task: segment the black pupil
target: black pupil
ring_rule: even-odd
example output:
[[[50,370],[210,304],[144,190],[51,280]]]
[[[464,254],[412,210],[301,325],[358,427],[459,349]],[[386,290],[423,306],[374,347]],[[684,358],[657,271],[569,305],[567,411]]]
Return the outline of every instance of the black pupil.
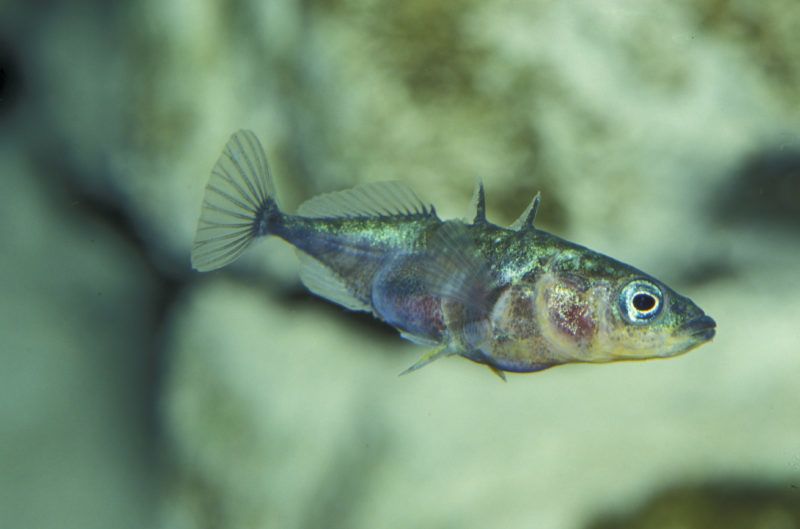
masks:
[[[652,295],[643,293],[639,293],[634,296],[632,302],[633,305],[638,311],[645,312],[652,310],[656,304],[656,299]]]

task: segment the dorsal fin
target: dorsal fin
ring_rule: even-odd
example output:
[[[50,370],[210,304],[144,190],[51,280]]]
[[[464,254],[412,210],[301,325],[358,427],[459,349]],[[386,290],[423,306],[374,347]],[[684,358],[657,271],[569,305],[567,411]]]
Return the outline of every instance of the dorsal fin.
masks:
[[[388,182],[366,183],[347,190],[322,194],[314,197],[300,205],[298,214],[305,217],[314,218],[343,218],[411,216],[431,216],[434,212],[433,207],[425,203],[405,184],[395,181]]]
[[[476,182],[476,186],[471,201],[471,207],[470,211],[474,211],[473,224],[479,224],[486,223],[486,217],[485,196],[483,183],[480,179]]]
[[[541,201],[541,193],[538,191],[532,201],[519,217],[508,227],[513,230],[518,231],[534,227],[535,220]]]

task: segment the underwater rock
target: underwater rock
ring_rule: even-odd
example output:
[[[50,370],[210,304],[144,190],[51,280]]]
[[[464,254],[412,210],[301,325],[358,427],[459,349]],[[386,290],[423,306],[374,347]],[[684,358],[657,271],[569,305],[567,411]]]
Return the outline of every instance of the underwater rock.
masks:
[[[800,486],[789,484],[782,485],[735,482],[710,483],[705,485],[676,487],[658,494],[634,512],[627,515],[605,516],[588,525],[588,529],[657,529],[677,527],[688,529],[724,528],[729,529],[794,529],[800,527]]]
[[[765,226],[775,226],[794,231],[800,228],[800,164],[800,137],[795,148],[786,148],[774,151],[760,152],[745,160],[728,187],[715,197],[712,204],[716,218],[725,223],[742,226],[748,223],[760,223]]]
[[[744,233],[742,243],[751,257],[767,251],[776,265],[752,271],[732,282],[713,282],[697,290],[724,329],[713,344],[701,352],[668,362],[638,363],[604,367],[561,367],[544,374],[510,376],[506,385],[472,364],[446,359],[406,377],[396,376],[419,351],[396,336],[374,335],[350,314],[335,319],[328,306],[269,293],[260,285],[217,275],[189,290],[175,308],[168,345],[173,354],[164,399],[166,433],[174,465],[166,502],[165,525],[181,519],[187,527],[202,527],[209,519],[224,527],[262,526],[305,527],[308,520],[337,520],[324,527],[373,528],[377,519],[390,528],[435,526],[488,527],[502,518],[505,527],[530,527],[533,521],[555,529],[582,527],[596,511],[635,505],[665,483],[733,475],[789,482],[800,472],[800,432],[795,427],[796,377],[800,363],[795,351],[800,300],[788,299],[778,315],[769,308],[796,276],[792,268],[781,265],[797,257],[794,249],[760,246]],[[739,284],[759,285],[746,299],[740,295]],[[748,325],[736,319],[748,313]]]
[[[389,442],[386,421],[377,410],[375,401],[383,382],[373,376],[379,364],[387,364],[392,356],[368,350],[370,339],[325,317],[325,307],[284,299],[289,308],[278,305],[273,297],[231,281],[213,279],[181,300],[174,315],[170,342],[173,353],[164,400],[166,435],[174,461],[165,513],[166,526],[182,519],[185,527],[204,527],[211,519],[218,527],[308,527],[347,528],[349,517],[360,513],[362,498],[374,484]],[[403,343],[386,343],[386,338],[378,340],[384,352],[397,353],[403,349]]]
[[[60,528],[65,526],[98,529],[111,527],[136,528],[153,526],[156,503],[154,388],[154,332],[157,301],[156,282],[140,254],[112,228],[91,214],[44,170],[37,157],[29,156],[20,140],[4,133],[0,139],[0,164],[3,168],[4,191],[0,196],[3,256],[0,260],[0,330],[3,367],[0,371],[3,407],[0,416],[0,518],[4,527]]]
[[[133,443],[147,434],[118,392],[143,390],[140,356],[152,344],[140,338],[156,329],[169,336],[163,399],[168,491],[164,496],[164,526],[181,527],[381,527],[582,527],[593,511],[639,502],[662,483],[736,474],[776,480],[800,473],[796,422],[798,288],[796,234],[782,235],[752,223],[721,234],[710,222],[713,200],[752,156],[798,140],[799,15],[792,0],[757,2],[554,2],[334,0],[317,1],[54,3],[46,11],[22,2],[0,24],[24,55],[14,59],[24,83],[15,97],[26,106],[19,133],[37,159],[70,166],[66,173],[51,167],[43,180],[68,181],[128,220],[146,248],[136,255],[103,225],[73,223],[69,202],[29,211],[18,194],[4,194],[7,238],[26,260],[4,260],[8,317],[10,402],[36,402],[4,420],[15,463],[52,438],[48,456],[1,473],[16,511],[0,518],[39,528],[101,503],[108,509],[82,524],[150,526],[141,510],[152,476]],[[395,377],[418,352],[395,336],[377,342],[353,316],[312,303],[292,303],[275,286],[294,276],[294,256],[281,245],[265,244],[235,271],[199,281],[189,273],[189,250],[207,175],[232,130],[251,128],[263,137],[287,210],[313,194],[369,180],[403,179],[445,216],[463,215],[476,176],[485,180],[490,220],[510,223],[537,189],[543,191],[541,226],[669,278],[704,267],[691,293],[720,322],[718,340],[701,353],[667,363],[622,365],[596,370],[575,366],[501,383],[472,366],[443,361],[412,377]],[[156,282],[138,259],[189,286],[166,320],[144,322]],[[41,373],[59,377],[43,398],[33,390]],[[40,284],[16,280],[22,271],[39,274]],[[37,317],[23,329],[20,313],[27,309]],[[35,498],[34,520],[19,514]]]
[[[36,78],[45,86],[62,86],[48,97],[41,113],[51,116],[65,147],[86,164],[106,163],[107,182],[156,248],[177,268],[184,267],[206,176],[231,131],[249,127],[263,137],[289,211],[307,196],[369,180],[402,179],[447,215],[462,215],[475,178],[482,176],[490,193],[489,218],[509,223],[536,190],[544,190],[541,224],[615,255],[628,247],[626,258],[649,270],[658,262],[664,271],[675,265],[662,257],[679,253],[689,239],[705,252],[706,199],[724,186],[742,158],[796,129],[800,115],[797,57],[800,52],[790,2],[776,0],[750,5],[746,10],[731,2],[617,2],[613,7],[588,1],[567,4],[532,2],[512,8],[504,2],[404,2],[402,6],[383,0],[344,2],[260,2],[168,4],[151,0],[79,16],[56,12],[43,20],[48,46],[34,49],[42,58]],[[683,237],[651,241],[651,230],[683,233]],[[93,45],[98,34],[120,43],[117,49]],[[286,269],[283,263],[268,262],[264,270]],[[270,260],[265,252],[249,264]],[[103,82],[86,83],[102,73]]]

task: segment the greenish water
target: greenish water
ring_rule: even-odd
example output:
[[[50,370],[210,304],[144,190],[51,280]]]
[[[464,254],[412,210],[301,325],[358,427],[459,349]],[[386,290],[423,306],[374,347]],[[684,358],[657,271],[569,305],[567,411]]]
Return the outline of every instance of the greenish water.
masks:
[[[0,431],[0,525],[9,527],[322,528],[489,527],[569,529],[708,527],[800,527],[800,353],[800,201],[800,17],[791,0],[759,2],[422,2],[291,2],[287,0],[174,3],[145,0],[112,6],[92,1],[37,6],[12,1],[0,16],[0,158],[4,187],[0,196],[2,401]],[[189,270],[189,251],[207,176],[230,133],[242,127],[256,130],[268,152],[283,206],[290,211],[309,196],[369,181],[401,179],[446,217],[464,217],[476,177],[485,182],[489,220],[509,224],[541,190],[540,227],[649,271],[698,302],[719,324],[714,342],[677,359],[601,366],[572,365],[500,381],[484,368],[459,359],[443,359],[410,376],[396,376],[424,351],[381,324],[318,300],[301,288],[293,250],[276,239],[260,244],[228,270],[202,275]]]

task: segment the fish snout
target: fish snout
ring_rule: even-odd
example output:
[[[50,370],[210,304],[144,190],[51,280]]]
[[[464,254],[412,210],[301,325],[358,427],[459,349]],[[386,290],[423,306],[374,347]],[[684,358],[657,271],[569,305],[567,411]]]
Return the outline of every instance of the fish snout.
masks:
[[[680,327],[680,331],[700,341],[707,341],[712,339],[715,334],[716,323],[710,316],[703,314],[703,315],[687,322]]]

